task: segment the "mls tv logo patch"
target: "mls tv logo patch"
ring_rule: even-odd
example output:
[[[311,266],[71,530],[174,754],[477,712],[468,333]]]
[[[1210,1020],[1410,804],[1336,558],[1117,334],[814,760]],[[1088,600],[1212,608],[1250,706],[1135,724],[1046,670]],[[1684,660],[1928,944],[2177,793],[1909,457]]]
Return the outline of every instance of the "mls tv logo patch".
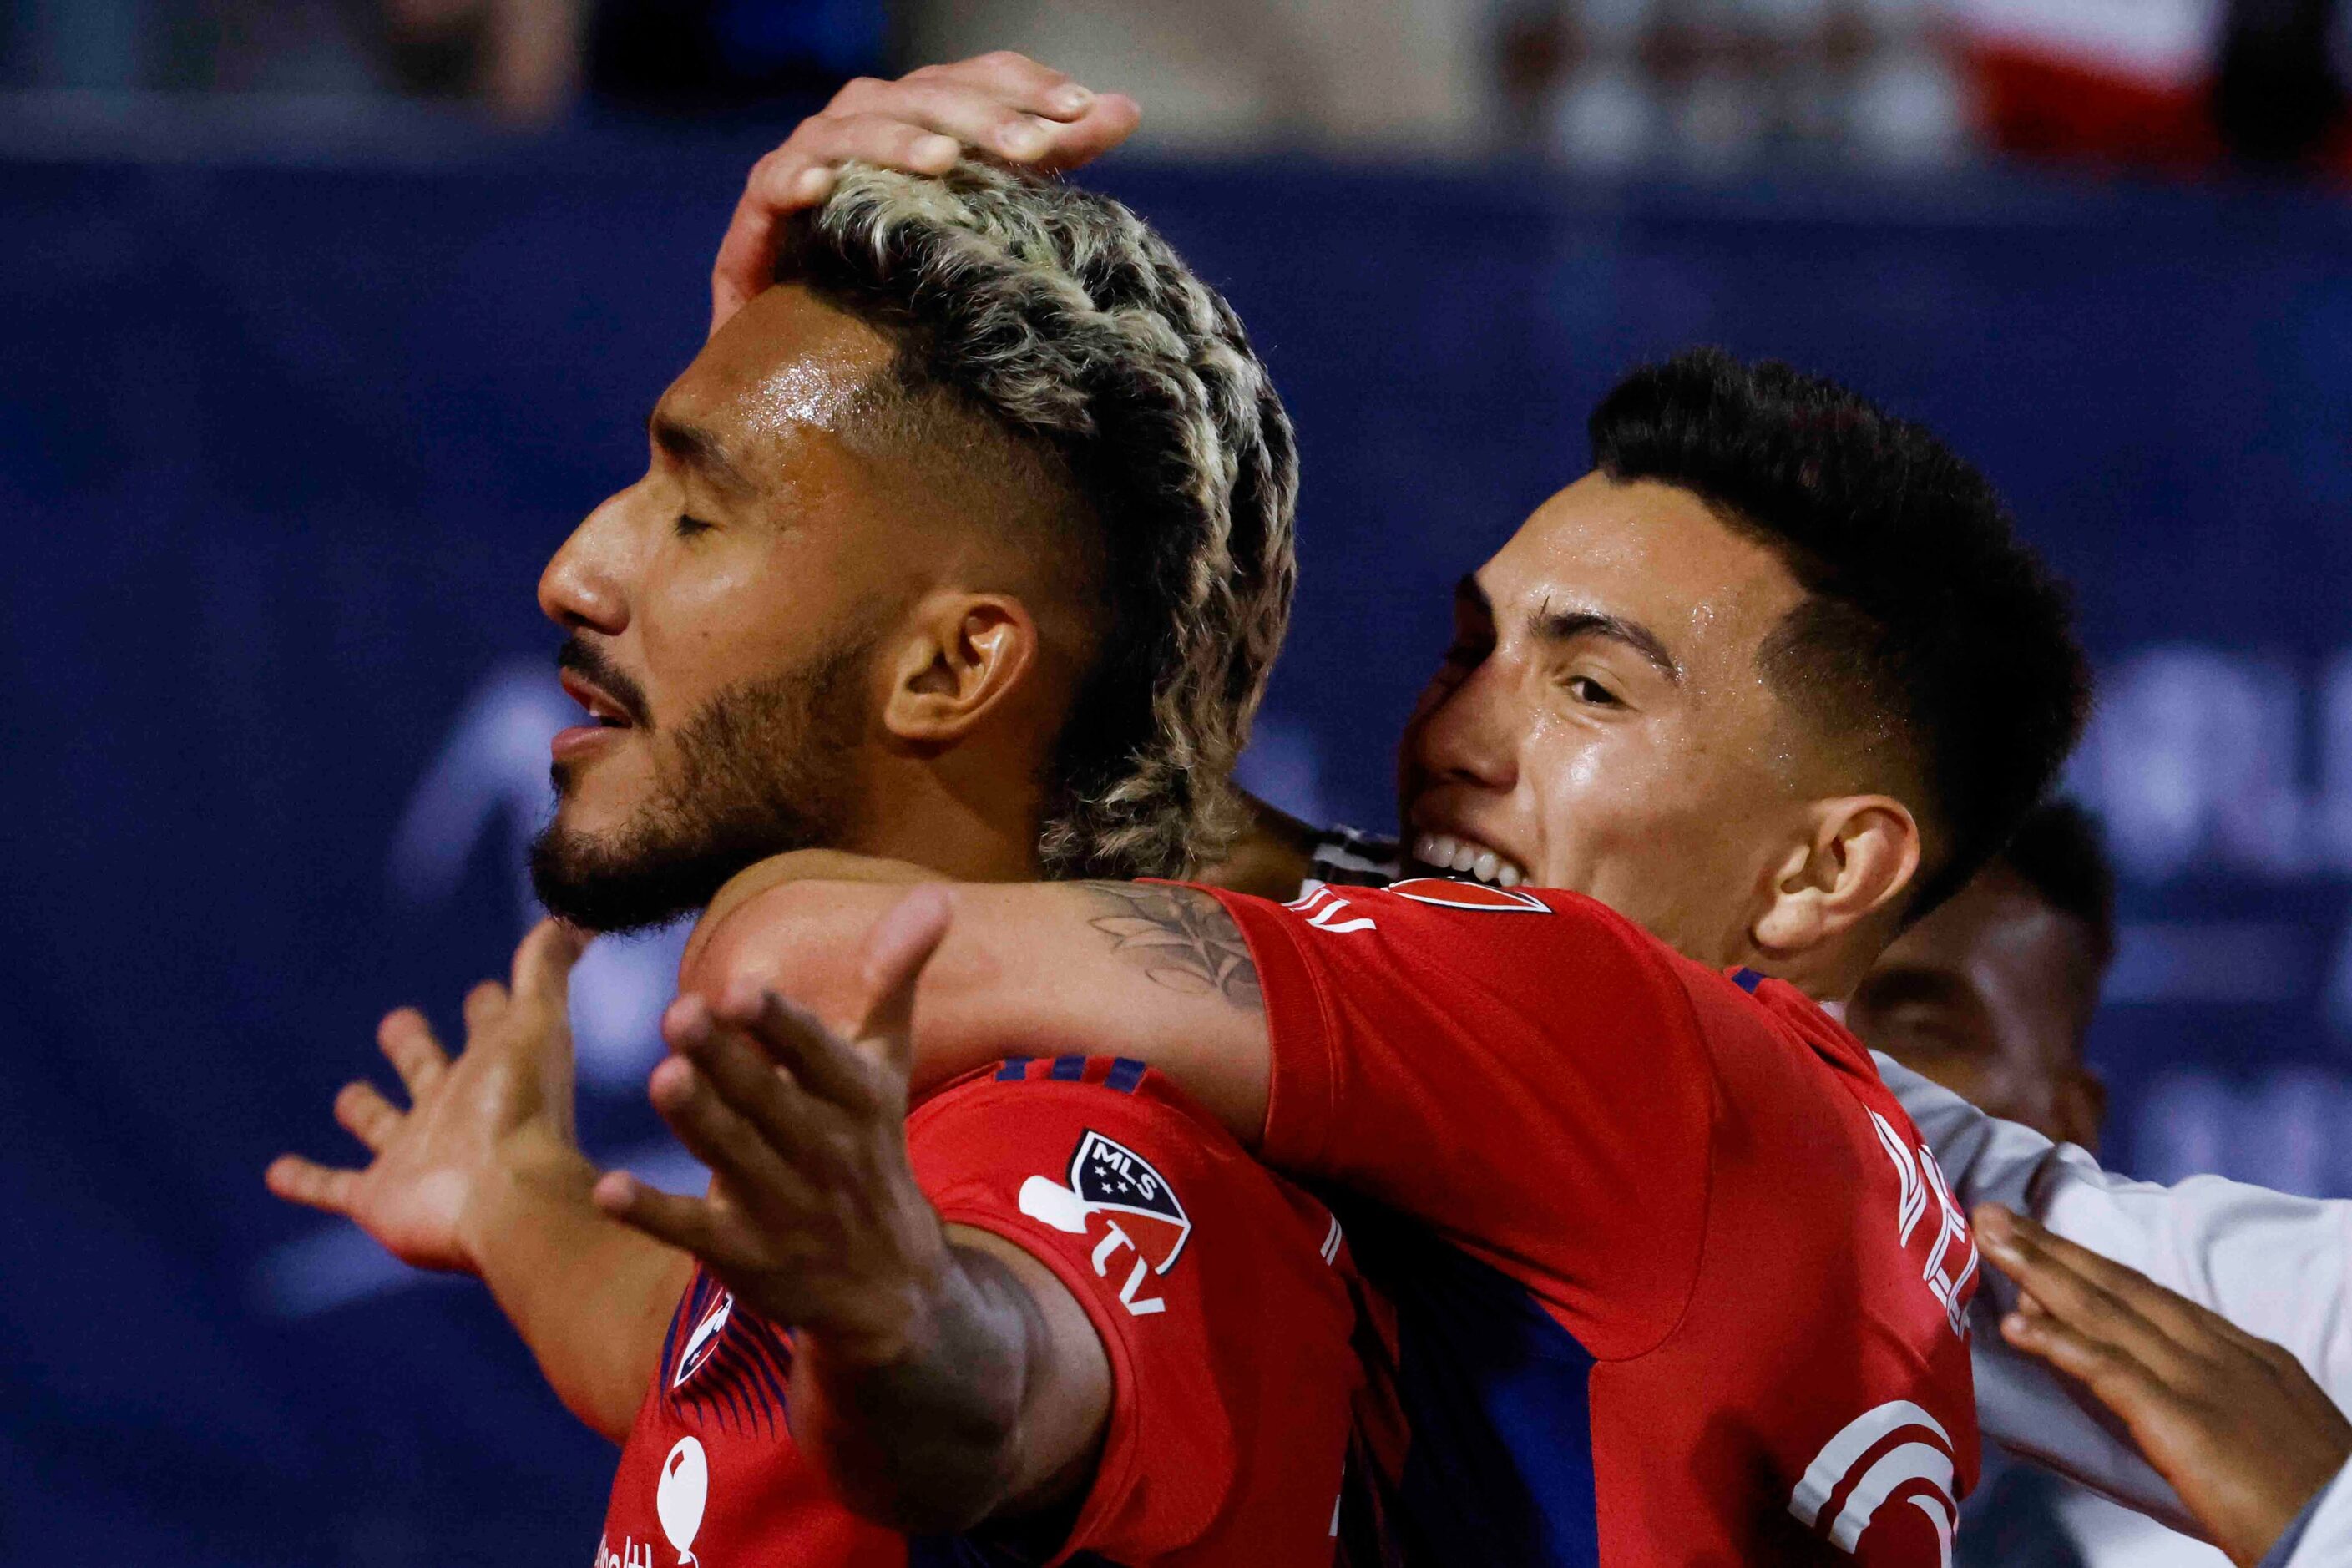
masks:
[[[1110,1279],[1113,1261],[1121,1251],[1132,1252],[1131,1269],[1118,1295],[1129,1311],[1139,1315],[1162,1310],[1165,1302],[1139,1295],[1146,1278],[1166,1274],[1175,1264],[1191,1234],[1192,1223],[1171,1185],[1147,1160],[1117,1142],[1089,1129],[1072,1153],[1066,1184],[1042,1175],[1028,1177],[1019,1192],[1022,1213],[1068,1235],[1086,1236],[1091,1216],[1104,1216],[1103,1237],[1092,1251],[1096,1275]]]

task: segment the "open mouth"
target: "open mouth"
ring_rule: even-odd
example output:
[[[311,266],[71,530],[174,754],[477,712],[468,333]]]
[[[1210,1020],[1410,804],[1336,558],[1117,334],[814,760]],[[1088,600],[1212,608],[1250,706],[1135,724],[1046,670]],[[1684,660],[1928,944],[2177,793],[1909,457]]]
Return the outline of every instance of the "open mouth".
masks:
[[[1474,839],[1445,833],[1422,833],[1412,841],[1412,857],[1433,870],[1448,875],[1465,876],[1504,888],[1513,888],[1528,879],[1523,868],[1498,851]]]
[[[574,671],[567,669],[560,672],[560,682],[568,695],[584,709],[594,726],[606,729],[624,729],[635,727],[626,710],[617,700]]]

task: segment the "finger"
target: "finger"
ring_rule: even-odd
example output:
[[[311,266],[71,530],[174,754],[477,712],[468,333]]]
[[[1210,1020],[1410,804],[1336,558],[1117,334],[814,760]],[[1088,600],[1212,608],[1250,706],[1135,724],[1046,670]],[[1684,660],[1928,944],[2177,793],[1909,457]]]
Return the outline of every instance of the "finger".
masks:
[[[399,1008],[385,1016],[377,1027],[378,1047],[397,1072],[413,1103],[429,1094],[447,1069],[447,1057],[423,1015],[415,1008]]]
[[[2002,1338],[2021,1351],[2038,1357],[2083,1383],[2119,1417],[2135,1426],[2156,1414],[2161,1405],[2178,1400],[2170,1386],[2153,1371],[2114,1344],[2096,1340],[2056,1318],[2011,1313],[2001,1319]]]
[[[464,999],[463,1018],[469,1037],[493,1024],[508,1005],[509,995],[506,988],[496,981],[485,980],[471,989]]]
[[[795,137],[762,158],[753,168],[738,205],[738,219],[753,213],[772,221],[822,202],[834,186],[834,174],[831,165],[819,157],[805,136],[796,133]]]
[[[734,981],[711,1013],[715,1024],[746,1037],[789,1073],[803,1093],[856,1113],[869,1114],[879,1101],[880,1089],[872,1067],[853,1046],[808,1012],[748,978]]]
[[[2063,1320],[2077,1331],[2124,1346],[2141,1361],[2169,1374],[2181,1371],[2184,1358],[2210,1355],[2217,1339],[2210,1314],[2132,1269],[2058,1236],[2031,1219],[1990,1205],[1978,1211],[1978,1236],[1988,1255],[2053,1316]]]
[[[1066,82],[1054,91],[1005,91],[944,73],[918,72],[898,82],[853,83],[835,97],[825,118],[870,117],[896,121],[952,138],[959,145],[1019,162],[1036,158],[1048,151],[1066,121],[1076,119],[1085,108],[1061,112],[1055,106],[1066,100],[1054,96],[1075,86]]]
[[[327,1167],[297,1155],[286,1154],[276,1159],[265,1171],[265,1184],[268,1191],[283,1200],[348,1217],[355,1206],[360,1172]]]
[[[362,1080],[347,1084],[338,1094],[333,1103],[334,1119],[373,1152],[380,1152],[400,1127],[403,1116],[373,1084]]]
[[[515,952],[510,976],[513,997],[518,1001],[551,1006],[560,1013],[568,1013],[568,977],[586,947],[586,937],[574,927],[552,918],[541,920],[526,935]]]
[[[1064,120],[1083,112],[1095,96],[1066,73],[1013,51],[997,50],[964,60],[920,68],[903,80],[945,79],[982,90],[1001,101],[1027,111]]]
[[[668,1194],[648,1185],[625,1172],[611,1172],[599,1178],[592,1190],[592,1200],[601,1211],[650,1237],[719,1267],[735,1262],[737,1254],[725,1217],[708,1200]]]
[[[838,1122],[838,1111],[806,1096],[757,1046],[731,1031],[712,1028],[688,1034],[676,1047],[699,1069],[712,1092],[790,1163],[794,1155],[814,1145]]]
[[[1090,163],[1123,143],[1139,126],[1140,110],[1135,100],[1124,94],[1109,93],[1097,97],[1085,113],[1071,123],[1052,129],[1048,151],[1034,161],[1038,167],[1053,170],[1070,170]]]
[[[756,201],[749,191],[740,199],[721,242],[712,274],[712,316],[709,333],[714,335],[772,279],[777,256],[776,229],[782,216],[793,208],[778,207]]]
[[[812,1196],[811,1184],[787,1164],[784,1152],[762,1139],[758,1131],[714,1091],[706,1076],[684,1058],[671,1058],[656,1067],[649,1081],[649,1096],[660,1116],[689,1152],[741,1193],[795,1206],[804,1205]]]
[[[2139,1342],[2156,1335],[2152,1326],[2047,1245],[2048,1232],[1998,1205],[1983,1205],[1972,1218],[1980,1248],[2037,1304],[2038,1315],[2062,1320],[2075,1332],[2111,1342],[2128,1338]]]
[[[960,151],[954,139],[881,116],[818,116],[797,128],[788,142],[756,163],[722,239],[712,272],[712,334],[772,281],[781,243],[781,226],[791,215],[823,202],[835,184],[835,165],[850,157],[917,174],[939,174],[952,166]]]
[[[866,937],[861,966],[870,1002],[858,1037],[879,1044],[886,1065],[902,1079],[911,1065],[913,1013],[920,974],[946,936],[952,919],[952,904],[946,887],[936,883],[914,887],[877,921]]]
[[[910,174],[937,175],[951,168],[964,150],[959,140],[890,113],[854,113],[819,116],[796,129],[791,143],[797,155],[811,163],[835,166],[849,160]]]

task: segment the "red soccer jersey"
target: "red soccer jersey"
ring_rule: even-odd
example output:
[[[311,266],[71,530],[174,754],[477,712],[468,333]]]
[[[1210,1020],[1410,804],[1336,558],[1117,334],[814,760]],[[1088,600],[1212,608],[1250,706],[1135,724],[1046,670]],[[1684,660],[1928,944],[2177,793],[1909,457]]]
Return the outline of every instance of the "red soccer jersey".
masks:
[[[623,1452],[597,1559],[598,1568],[735,1568],[789,1563],[797,1568],[971,1568],[1055,1562],[1328,1568],[1358,1365],[1352,1348],[1351,1260],[1329,1212],[1253,1162],[1223,1129],[1138,1061],[1074,1057],[1006,1063],[946,1085],[909,1115],[908,1138],[916,1178],[944,1220],[1006,1237],[1048,1266],[1084,1306],[1106,1349],[1115,1384],[1108,1429],[1091,1487],[1068,1529],[1040,1543],[1011,1531],[912,1541],[852,1516],[793,1446],[787,1406],[791,1336],[736,1305],[719,1284],[698,1271],[673,1321],[658,1372]]]
[[[1419,1225],[1345,1212],[1360,1267],[1394,1309],[1385,1331],[1402,1425],[1381,1435],[1390,1523],[1419,1562],[1675,1565],[1843,1561],[1923,1568],[1947,1563],[1958,1501],[1977,1473],[1974,1402],[1962,1310],[1976,1283],[1974,1243],[1931,1158],[1859,1042],[1786,984],[1696,965],[1591,899],[1423,879],[1375,889],[1318,888],[1289,906],[1220,892],[1253,949],[1271,1026],[1272,1087],[1262,1157],[1280,1168],[1347,1186]]]

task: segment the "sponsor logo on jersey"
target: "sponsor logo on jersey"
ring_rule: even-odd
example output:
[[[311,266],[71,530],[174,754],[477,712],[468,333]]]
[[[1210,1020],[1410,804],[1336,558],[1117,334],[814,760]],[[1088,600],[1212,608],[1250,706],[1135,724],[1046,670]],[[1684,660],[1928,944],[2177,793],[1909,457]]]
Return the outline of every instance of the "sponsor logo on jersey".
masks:
[[[1954,1334],[1967,1337],[1967,1310],[1979,1282],[1978,1252],[1967,1222],[1928,1146],[1922,1142],[1914,1152],[1884,1116],[1874,1110],[1870,1114],[1882,1146],[1894,1167],[1898,1182],[1898,1242],[1906,1248],[1932,1206],[1936,1221],[1920,1277],[1944,1310]]]
[[[1917,1404],[1898,1400],[1879,1405],[1849,1423],[1817,1454],[1791,1495],[1790,1510],[1799,1521],[1849,1554],[1856,1553],[1864,1536],[1888,1506],[1916,1508],[1933,1531],[1942,1568],[1949,1568],[1958,1512],[1952,1442],[1944,1426]]]
[[[682,1566],[698,1563],[691,1548],[704,1515],[709,1491],[709,1471],[706,1453],[698,1440],[690,1436],[680,1438],[663,1461],[656,1489],[656,1514],[664,1532]]]
[[[601,1538],[594,1562],[594,1568],[655,1568],[653,1544],[648,1542],[641,1545],[631,1537],[624,1536],[620,1551],[612,1550],[608,1538]]]
[[[1139,1293],[1150,1277],[1166,1274],[1176,1263],[1191,1234],[1192,1223],[1172,1186],[1148,1160],[1117,1142],[1091,1130],[1085,1132],[1070,1158],[1066,1183],[1040,1175],[1028,1177],[1019,1192],[1019,1206],[1024,1215],[1067,1235],[1086,1236],[1092,1216],[1104,1216],[1104,1233],[1090,1255],[1094,1272],[1107,1280],[1121,1250],[1133,1254],[1118,1299],[1130,1314],[1142,1315],[1165,1310],[1165,1300]]]
[[[1425,904],[1458,910],[1548,914],[1553,912],[1539,898],[1526,892],[1473,881],[1459,881],[1439,878],[1415,878],[1391,883],[1386,891]]]
[[[722,1291],[690,1336],[678,1362],[673,1379],[672,1388],[680,1387],[707,1363],[719,1346],[730,1316],[733,1305],[731,1292]]]

